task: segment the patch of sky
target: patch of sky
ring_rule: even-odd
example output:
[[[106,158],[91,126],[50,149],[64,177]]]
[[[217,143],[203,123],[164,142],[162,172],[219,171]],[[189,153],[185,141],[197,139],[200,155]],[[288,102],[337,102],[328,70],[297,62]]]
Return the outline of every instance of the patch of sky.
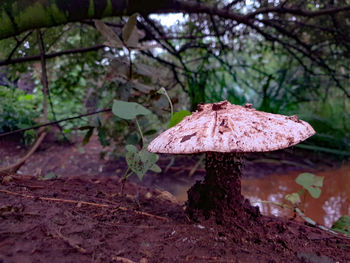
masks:
[[[151,19],[159,21],[163,26],[169,27],[176,26],[180,26],[182,22],[184,22],[188,16],[188,15],[181,13],[174,13],[170,14],[164,14],[158,15],[160,14],[154,14],[150,15],[150,17]]]

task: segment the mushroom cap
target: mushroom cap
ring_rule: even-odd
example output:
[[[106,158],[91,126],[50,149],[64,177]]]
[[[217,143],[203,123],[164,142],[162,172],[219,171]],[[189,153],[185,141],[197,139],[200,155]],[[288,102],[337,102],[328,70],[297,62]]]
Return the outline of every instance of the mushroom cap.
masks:
[[[217,102],[219,103],[199,105],[197,111],[185,118],[177,125],[163,132],[149,144],[148,151],[159,153],[186,154],[204,152],[266,152],[286,148],[294,145],[302,141],[315,134],[314,129],[306,122],[298,119],[297,115],[291,116],[287,116],[259,111],[252,108],[250,103],[243,106],[235,105],[231,104],[227,101]]]

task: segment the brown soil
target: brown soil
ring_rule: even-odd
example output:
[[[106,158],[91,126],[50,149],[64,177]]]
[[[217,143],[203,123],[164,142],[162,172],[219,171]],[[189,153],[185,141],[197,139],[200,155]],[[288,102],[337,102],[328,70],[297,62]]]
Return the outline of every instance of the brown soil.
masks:
[[[4,179],[0,187],[0,262],[120,262],[124,263],[139,262],[298,262],[350,262],[350,238],[329,233],[295,220],[263,216],[244,222],[237,220],[226,220],[225,224],[218,225],[213,218],[194,223],[187,217],[183,207],[170,193],[155,189],[160,188],[173,192],[176,184],[187,184],[203,177],[204,171],[201,166],[192,177],[188,177],[189,172],[199,157],[184,157],[176,158],[173,166],[167,169],[172,157],[167,156],[160,159],[160,165],[165,172],[159,175],[153,174],[146,175],[142,186],[130,182],[126,184],[124,196],[119,195],[121,187],[119,176],[125,171],[125,164],[123,160],[116,162],[111,158],[99,159],[101,149],[95,137],[84,149],[77,145],[58,144],[53,137],[48,137],[39,149],[21,169],[22,173],[44,176],[50,171],[61,178],[50,180],[39,180],[35,176],[22,175]],[[11,163],[26,151],[17,141],[4,141],[0,142],[0,157],[2,164]],[[262,165],[252,166],[252,158],[246,166],[246,171],[258,172]],[[309,165],[309,171],[316,168],[308,162],[293,158],[293,162],[301,166]],[[270,163],[270,169],[280,169],[280,166],[274,166]],[[291,170],[297,166],[292,163]],[[289,152],[284,152],[285,158]],[[144,186],[151,185],[152,189]],[[4,156],[10,156],[7,160]]]
[[[246,224],[232,220],[230,225],[218,225],[210,220],[197,223],[191,222],[186,216],[181,205],[166,199],[167,195],[130,183],[126,185],[125,196],[119,196],[120,186],[118,177],[75,177],[45,181],[23,176],[0,186],[0,262],[120,262],[124,263],[137,262],[350,262],[350,238],[334,235],[292,220],[270,217],[261,217],[258,223],[254,221]]]

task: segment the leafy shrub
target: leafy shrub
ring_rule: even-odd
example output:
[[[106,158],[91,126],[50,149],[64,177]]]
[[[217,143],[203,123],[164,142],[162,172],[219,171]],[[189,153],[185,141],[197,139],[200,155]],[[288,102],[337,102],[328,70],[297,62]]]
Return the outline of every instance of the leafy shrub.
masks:
[[[26,94],[22,91],[18,89],[0,86],[0,133],[6,132],[18,129],[32,127],[35,123],[35,118],[39,117],[38,104],[38,100],[36,96],[31,94]]]

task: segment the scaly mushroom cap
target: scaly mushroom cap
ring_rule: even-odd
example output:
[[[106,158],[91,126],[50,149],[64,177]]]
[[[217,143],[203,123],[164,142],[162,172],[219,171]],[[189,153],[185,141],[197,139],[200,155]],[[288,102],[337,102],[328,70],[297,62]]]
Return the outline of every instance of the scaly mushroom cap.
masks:
[[[204,152],[264,152],[276,150],[289,147],[302,141],[315,134],[314,130],[308,123],[298,119],[297,115],[291,116],[285,116],[277,114],[273,114],[260,111],[250,108],[251,104],[246,104],[245,107],[231,104],[227,101],[223,101],[218,103],[201,105],[198,106],[198,110],[190,116],[184,118],[180,123],[164,132],[152,141],[148,147],[149,152],[179,154],[186,154]]]

